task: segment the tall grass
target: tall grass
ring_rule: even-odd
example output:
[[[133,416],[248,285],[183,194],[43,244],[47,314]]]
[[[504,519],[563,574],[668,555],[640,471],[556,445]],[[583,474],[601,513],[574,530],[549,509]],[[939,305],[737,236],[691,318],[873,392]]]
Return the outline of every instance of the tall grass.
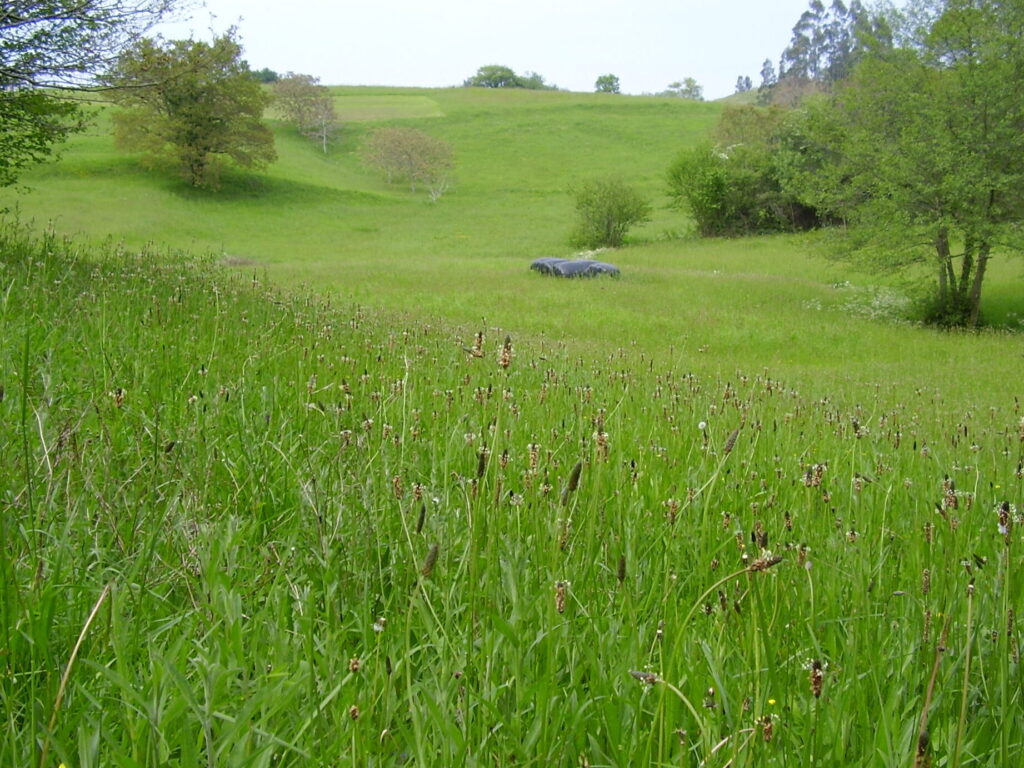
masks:
[[[554,341],[521,341],[487,325],[476,334],[274,288],[183,255],[111,247],[101,254],[51,235],[35,238],[8,224],[0,235],[0,535],[0,766],[575,765],[1012,765],[1024,751],[1018,629],[1024,427],[1013,397],[979,410],[944,401],[941,385],[899,399],[881,388],[874,403],[805,395],[762,370],[701,377],[636,348],[590,352]]]

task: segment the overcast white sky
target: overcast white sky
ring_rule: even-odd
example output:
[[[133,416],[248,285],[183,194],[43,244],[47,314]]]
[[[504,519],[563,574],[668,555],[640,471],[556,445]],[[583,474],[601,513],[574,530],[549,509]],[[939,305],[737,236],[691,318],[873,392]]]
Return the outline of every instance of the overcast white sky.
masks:
[[[438,87],[459,85],[483,64],[502,64],[520,73],[539,72],[548,82],[573,91],[592,91],[597,77],[608,72],[619,76],[623,93],[660,92],[671,82],[693,76],[704,88],[705,98],[712,99],[732,94],[738,75],[747,75],[757,87],[763,60],[770,57],[775,64],[808,0],[513,0],[499,3],[478,0],[207,0],[193,11],[191,19],[160,28],[166,38],[207,37],[237,24],[248,62],[253,69],[268,67],[280,72],[291,71],[318,76],[325,85],[388,85]]]

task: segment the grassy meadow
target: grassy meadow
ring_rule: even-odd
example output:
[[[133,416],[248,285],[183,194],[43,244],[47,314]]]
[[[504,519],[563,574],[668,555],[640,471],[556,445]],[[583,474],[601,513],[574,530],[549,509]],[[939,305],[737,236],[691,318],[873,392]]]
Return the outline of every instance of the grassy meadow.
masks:
[[[662,99],[537,92],[350,88],[335,91],[345,131],[329,155],[277,125],[279,161],[266,175],[228,174],[220,193],[196,192],[113,151],[105,115],[55,163],[24,177],[30,194],[2,193],[31,229],[7,222],[0,233],[0,720],[0,765],[50,766],[813,766],[1009,766],[1024,756],[1024,691],[1019,664],[1024,436],[1018,263],[994,260],[985,312],[1008,329],[949,335],[892,320],[901,285],[823,261],[815,235],[699,242],[664,198],[662,172],[677,150],[707,133],[720,107]],[[657,200],[655,218],[609,259],[624,269],[622,279],[558,282],[528,272],[532,258],[568,254],[573,180],[617,172]],[[400,119],[454,143],[458,184],[437,203],[384,183],[360,166],[355,150],[372,127]]]

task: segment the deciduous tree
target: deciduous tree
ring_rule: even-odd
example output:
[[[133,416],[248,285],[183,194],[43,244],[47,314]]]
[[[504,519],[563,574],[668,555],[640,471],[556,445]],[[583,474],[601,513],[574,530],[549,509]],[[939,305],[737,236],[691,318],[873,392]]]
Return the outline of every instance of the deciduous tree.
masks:
[[[908,47],[864,59],[851,79],[829,99],[808,108],[804,147],[793,166],[793,182],[812,201],[848,222],[843,253],[879,269],[903,269],[924,263],[935,276],[929,319],[946,324],[979,324],[981,292],[989,261],[1000,252],[1024,249],[1024,100],[1020,94],[1024,65],[1024,5],[996,0],[947,0],[925,34]]]
[[[620,93],[620,82],[618,77],[613,74],[606,74],[597,78],[595,85],[595,92],[604,93]]]
[[[425,187],[432,198],[436,200],[446,192],[450,185],[450,174],[454,166],[454,155],[450,144],[416,129],[404,127],[386,127],[377,130],[370,136],[362,151],[364,162],[382,172],[388,182],[407,182],[414,193],[418,187]]]
[[[703,87],[699,85],[693,77],[688,77],[683,80],[670,83],[663,95],[676,96],[682,98],[697,101],[703,101]]]
[[[106,80],[115,88],[115,100],[126,109],[115,115],[115,136],[121,147],[142,153],[150,162],[168,158],[176,162],[185,178],[194,186],[217,186],[219,166],[228,158],[241,167],[261,168],[276,159],[272,134],[261,119],[270,97],[253,77],[241,56],[242,50],[232,30],[209,43],[191,40],[168,41],[143,39],[120,58]]]
[[[328,152],[329,143],[338,130],[338,119],[333,98],[327,88],[319,84],[319,79],[309,75],[289,73],[274,82],[273,92],[276,105],[290,122],[294,124],[301,134],[318,142],[321,146],[324,153]]]
[[[508,88],[522,87],[522,81],[510,67],[499,65],[486,65],[480,67],[474,75],[464,81],[464,87]]]

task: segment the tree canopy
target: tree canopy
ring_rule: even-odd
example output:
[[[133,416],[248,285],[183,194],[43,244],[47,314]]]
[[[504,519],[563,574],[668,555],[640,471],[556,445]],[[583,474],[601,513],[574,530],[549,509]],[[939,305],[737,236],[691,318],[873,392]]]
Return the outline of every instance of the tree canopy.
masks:
[[[115,87],[114,98],[125,110],[115,115],[115,138],[123,148],[141,153],[151,162],[170,158],[177,163],[184,177],[194,186],[217,186],[219,166],[228,158],[240,166],[260,168],[276,159],[272,134],[260,119],[271,98],[253,77],[241,56],[241,47],[231,31],[208,43],[191,40],[168,41],[143,39],[120,58],[106,80]]]
[[[662,95],[674,96],[695,101],[704,101],[703,88],[693,77],[688,77],[681,81],[675,81],[669,84]]]
[[[414,193],[420,186],[425,187],[433,200],[440,198],[448,189],[451,183],[450,174],[455,165],[454,155],[451,145],[418,129],[396,126],[378,128],[368,139],[361,150],[364,162],[382,172],[388,183],[398,181],[408,183]]]
[[[987,266],[997,251],[1024,250],[1024,100],[1021,89],[1024,73],[1024,5],[993,0],[949,0],[939,5],[934,24],[906,46],[865,58],[834,95],[806,110],[805,150],[792,176],[807,198],[848,223],[851,236],[842,240],[847,254],[880,268],[900,269],[917,264],[929,265],[936,276],[928,319],[945,324],[979,324],[981,292]]]
[[[595,92],[604,93],[620,93],[620,82],[618,77],[613,74],[607,74],[599,76],[595,82]]]
[[[320,84],[318,77],[290,72],[274,81],[272,90],[276,106],[301,134],[316,141],[326,154],[331,141],[338,130],[338,118],[333,98],[329,90]]]
[[[724,110],[714,144],[684,152],[668,171],[672,197],[688,207],[702,235],[733,234],[833,223],[834,254],[872,269],[931,275],[923,317],[934,324],[977,326],[981,321],[981,292],[990,259],[1024,247],[1024,3],[1001,0],[917,0],[907,12],[871,19],[855,1],[848,8],[836,0],[827,12],[820,0],[812,0],[811,9],[801,17],[777,78],[769,60],[762,70],[763,89],[771,89],[773,104],[796,105],[795,109],[749,107]],[[777,98],[795,83],[794,99]]]
[[[480,67],[474,75],[464,81],[463,87],[507,88],[518,88],[536,90],[557,90],[557,87],[546,82],[544,77],[535,72],[528,72],[523,75],[518,75],[511,68],[501,65],[486,65]]]
[[[84,125],[78,103],[61,98],[60,91],[90,86],[94,75],[106,68],[118,53],[138,38],[177,4],[174,0],[9,0],[0,7],[0,186],[14,184],[23,168],[50,157],[55,146]]]

